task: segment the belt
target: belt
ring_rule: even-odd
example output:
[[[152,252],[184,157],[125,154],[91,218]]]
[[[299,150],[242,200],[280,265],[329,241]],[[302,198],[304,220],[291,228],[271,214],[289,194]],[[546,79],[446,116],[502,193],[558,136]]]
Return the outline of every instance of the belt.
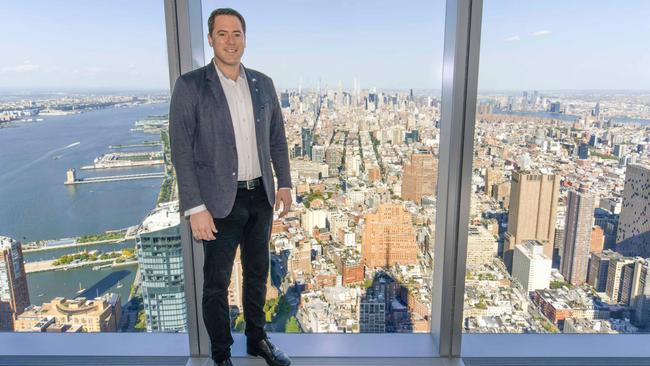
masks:
[[[240,189],[252,190],[256,188],[262,184],[262,177],[258,177],[253,179],[245,181],[238,181],[237,184],[237,188]]]

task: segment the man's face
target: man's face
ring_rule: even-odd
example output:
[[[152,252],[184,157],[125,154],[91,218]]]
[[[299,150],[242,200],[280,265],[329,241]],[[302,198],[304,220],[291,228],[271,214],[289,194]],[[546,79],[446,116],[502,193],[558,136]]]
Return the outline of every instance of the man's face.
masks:
[[[246,45],[245,36],[240,21],[236,16],[224,15],[220,15],[215,17],[213,24],[213,33],[208,35],[209,44],[213,48],[215,57],[218,64],[224,64],[230,66],[237,66],[240,62],[242,56]]]

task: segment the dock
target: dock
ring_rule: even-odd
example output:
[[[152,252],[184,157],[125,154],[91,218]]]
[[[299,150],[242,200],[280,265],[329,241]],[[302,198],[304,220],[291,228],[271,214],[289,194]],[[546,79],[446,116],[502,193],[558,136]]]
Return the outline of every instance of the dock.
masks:
[[[144,179],[160,179],[165,178],[165,172],[155,173],[131,174],[129,175],[107,176],[102,177],[76,178],[74,173],[70,174],[69,170],[68,178],[64,184],[69,185],[84,184],[122,181]]]

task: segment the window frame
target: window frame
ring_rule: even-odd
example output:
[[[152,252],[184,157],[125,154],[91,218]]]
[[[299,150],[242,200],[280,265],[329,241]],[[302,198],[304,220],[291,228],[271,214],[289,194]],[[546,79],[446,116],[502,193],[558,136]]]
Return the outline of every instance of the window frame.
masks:
[[[650,353],[642,346],[650,342],[650,335],[538,334],[463,334],[464,280],[470,200],[470,191],[483,0],[446,0],[445,33],[443,65],[441,135],[439,158],[439,173],[437,197],[436,233],[432,299],[431,333],[395,334],[271,334],[274,340],[294,357],[535,357],[649,357]],[[188,333],[96,333],[90,334],[0,333],[0,354],[16,356],[169,356],[208,357],[210,344],[200,315],[203,248],[192,240],[187,219],[180,220],[187,307]],[[204,65],[203,32],[201,0],[164,0],[171,90],[177,77]],[[233,356],[245,356],[243,334],[234,334]]]

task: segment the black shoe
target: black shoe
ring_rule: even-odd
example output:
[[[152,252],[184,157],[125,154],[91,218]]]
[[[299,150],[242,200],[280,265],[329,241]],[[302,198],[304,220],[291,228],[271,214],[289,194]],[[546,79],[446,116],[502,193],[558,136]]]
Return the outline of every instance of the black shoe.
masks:
[[[227,359],[223,361],[217,362],[218,361],[213,361],[213,366],[233,366],[233,363],[232,363],[230,358]]]
[[[259,356],[265,359],[268,365],[273,366],[289,366],[291,362],[290,358],[283,352],[273,345],[268,338],[266,338],[254,344],[247,343],[247,354],[254,356]]]

